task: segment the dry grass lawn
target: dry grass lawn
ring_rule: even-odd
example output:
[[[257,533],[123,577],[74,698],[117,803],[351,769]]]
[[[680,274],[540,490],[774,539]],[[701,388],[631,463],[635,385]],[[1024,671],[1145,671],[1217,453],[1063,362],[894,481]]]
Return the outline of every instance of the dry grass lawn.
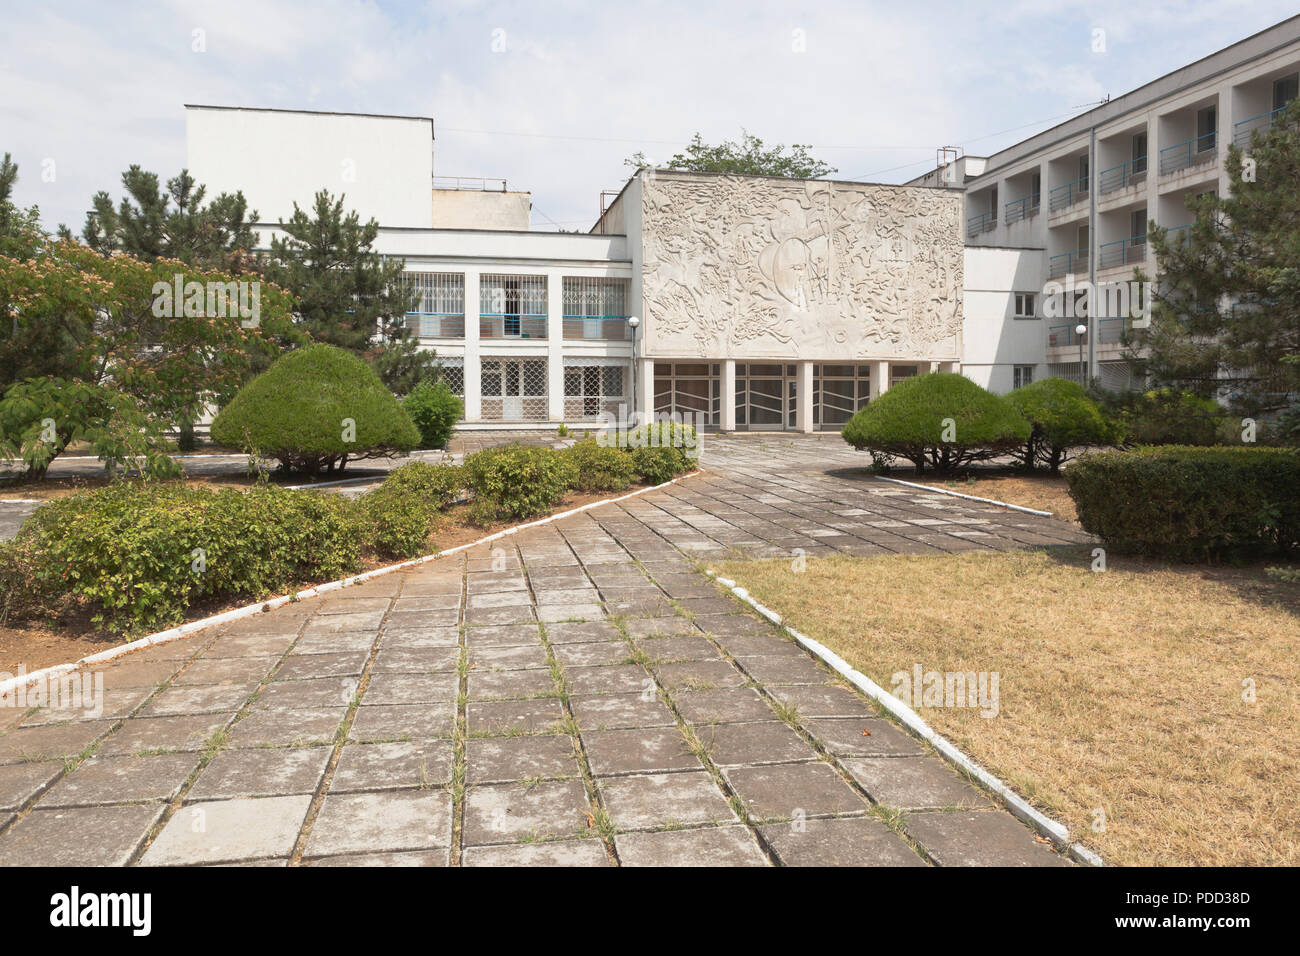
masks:
[[[1300,865],[1300,587],[1270,579],[1263,570],[1170,566],[1113,557],[1106,572],[1091,572],[1088,548],[1061,552],[809,559],[805,573],[795,574],[788,561],[732,562],[716,570],[737,581],[796,628],[830,647],[888,690],[892,675],[920,663],[925,670],[999,673],[999,714],[989,719],[967,708],[919,708],[931,725],[1112,863],[1168,865]],[[1105,812],[1105,832],[1092,831],[1097,809]],[[1255,701],[1245,701],[1243,682],[1254,685]]]
[[[1073,499],[1070,498],[1064,477],[1043,474],[1034,476],[998,474],[984,476],[975,471],[970,478],[948,479],[908,479],[964,494],[993,499],[1053,513],[1057,517],[1072,522],[1077,520]]]

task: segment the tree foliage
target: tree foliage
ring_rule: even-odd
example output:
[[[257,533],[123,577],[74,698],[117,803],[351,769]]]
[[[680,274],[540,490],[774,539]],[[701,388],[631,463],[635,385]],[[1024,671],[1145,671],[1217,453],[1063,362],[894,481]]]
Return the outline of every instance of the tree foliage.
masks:
[[[403,384],[410,375],[409,388],[428,371],[428,365],[407,346],[400,346],[407,338],[404,314],[414,307],[415,293],[403,282],[404,261],[385,258],[372,248],[380,227],[374,218],[362,224],[356,212],[345,212],[344,195],[336,199],[326,190],[317,193],[310,211],[295,205],[291,218],[280,223],[285,235],[272,238],[270,253],[260,264],[264,274],[296,295],[298,322],[315,341],[333,345],[375,361],[390,387]],[[394,361],[383,361],[383,352],[402,347]],[[412,363],[421,366],[412,373]]]
[[[807,152],[810,146],[792,143],[787,154],[785,145],[766,146],[762,140],[743,129],[740,142],[726,140],[716,145],[706,144],[698,131],[684,151],[676,154],[664,164],[658,164],[661,168],[699,172],[723,173],[735,175],[770,176],[797,179],[816,179],[835,173],[837,169],[811,156]],[[656,165],[648,161],[642,151],[625,160],[625,164],[639,169]]]
[[[1005,399],[1032,425],[1032,431],[1021,453],[1022,465],[1031,470],[1042,465],[1055,475],[1071,456],[1071,450],[1082,447],[1109,445],[1120,441],[1120,431],[1117,425],[1089,395],[1084,387],[1078,383],[1062,378],[1049,378],[1039,380],[1009,393]]]
[[[127,254],[105,255],[75,241],[42,239],[31,259],[0,258],[0,315],[8,320],[0,323],[0,386],[44,376],[93,384],[111,384],[115,390],[132,396],[145,411],[168,422],[197,417],[206,403],[225,403],[245,379],[256,355],[275,355],[282,340],[293,340],[289,295],[270,282],[260,283],[257,327],[249,327],[226,299],[173,303],[170,308],[158,309],[155,288],[160,282],[173,288],[176,274],[204,286],[249,281],[228,273],[196,268],[170,258],[146,261]]]
[[[186,169],[168,181],[164,190],[158,175],[134,164],[121,176],[125,194],[115,208],[108,192],[102,190],[95,195],[82,232],[85,243],[100,253],[124,252],[146,261],[168,258],[203,267],[242,272],[252,265],[251,251],[257,239],[251,227],[258,213],[249,210],[242,192],[223,193],[205,204],[206,187],[196,182]]]

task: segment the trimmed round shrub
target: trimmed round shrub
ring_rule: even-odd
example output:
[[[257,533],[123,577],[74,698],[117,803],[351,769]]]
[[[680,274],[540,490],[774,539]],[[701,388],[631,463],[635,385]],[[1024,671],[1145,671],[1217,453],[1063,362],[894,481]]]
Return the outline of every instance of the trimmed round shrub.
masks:
[[[966,464],[1010,453],[1027,442],[1032,427],[1005,398],[994,395],[961,374],[936,372],[909,378],[889,388],[884,394],[858,411],[842,430],[842,438],[857,449],[908,459],[922,472],[928,465],[940,474],[949,473]]]
[[[177,624],[191,604],[208,599],[257,598],[284,592],[301,583],[337,578],[355,571],[359,560],[357,525],[349,501],[338,496],[264,486],[241,490],[120,482],[99,490],[55,499],[34,512],[4,556],[5,569],[0,576],[8,588],[26,587],[30,604],[53,612],[62,608],[69,597],[89,603],[94,621],[114,633],[149,631]]]
[[[402,404],[421,435],[420,445],[425,449],[445,449],[455,423],[464,416],[464,404],[443,381],[432,383],[425,378],[405,397]]]
[[[483,524],[498,520],[521,520],[544,514],[554,507],[576,480],[577,470],[572,458],[561,452],[550,448],[516,445],[508,445],[481,451],[467,457],[464,463],[465,482],[474,496],[473,518]]]
[[[585,493],[620,491],[628,487],[636,473],[631,456],[616,447],[599,445],[593,438],[576,443],[565,452],[572,459],[577,471],[573,488]]]
[[[1225,447],[1161,446],[1081,455],[1064,474],[1082,526],[1114,550],[1186,561],[1220,558],[1248,559],[1292,552],[1300,542],[1300,456],[1294,450],[1264,447]]]
[[[211,424],[212,440],[257,455],[276,459],[283,471],[310,474],[341,470],[349,460],[371,458],[414,449],[421,437],[407,413],[365,362],[345,350],[318,343],[283,355],[266,371],[244,386]]]
[[[632,466],[645,484],[655,485],[664,483],[676,476],[691,470],[693,464],[681,448],[662,445],[658,446],[642,446],[631,449],[630,455]]]
[[[1071,458],[1070,449],[1088,446],[1111,445],[1119,440],[1119,428],[1089,396],[1086,389],[1078,383],[1062,378],[1046,378],[1010,392],[1005,399],[1032,425],[1032,431],[1021,452],[1023,464],[1030,469],[1042,465],[1057,475],[1062,464]]]

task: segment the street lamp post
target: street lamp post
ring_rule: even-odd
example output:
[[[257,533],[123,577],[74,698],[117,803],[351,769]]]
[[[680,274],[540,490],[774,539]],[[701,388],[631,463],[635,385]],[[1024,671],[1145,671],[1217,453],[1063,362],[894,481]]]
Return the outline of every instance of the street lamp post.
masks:
[[[1084,345],[1083,337],[1086,333],[1088,329],[1087,325],[1083,323],[1078,323],[1075,328],[1076,335],[1079,339],[1079,358],[1081,383],[1085,388],[1088,387],[1087,376],[1085,368],[1083,351]]]
[[[627,323],[631,330],[632,342],[632,425],[636,424],[638,410],[637,406],[639,394],[638,389],[638,368],[636,344],[636,335],[640,322],[639,318],[634,315],[628,318]]]

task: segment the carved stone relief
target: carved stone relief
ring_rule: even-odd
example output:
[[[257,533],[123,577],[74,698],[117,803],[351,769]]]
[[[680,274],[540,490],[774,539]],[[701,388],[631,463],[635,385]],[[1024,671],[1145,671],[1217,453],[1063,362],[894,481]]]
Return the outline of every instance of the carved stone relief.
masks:
[[[723,357],[959,359],[963,265],[960,194],[929,189],[656,172],[643,174],[643,287],[646,354]]]

